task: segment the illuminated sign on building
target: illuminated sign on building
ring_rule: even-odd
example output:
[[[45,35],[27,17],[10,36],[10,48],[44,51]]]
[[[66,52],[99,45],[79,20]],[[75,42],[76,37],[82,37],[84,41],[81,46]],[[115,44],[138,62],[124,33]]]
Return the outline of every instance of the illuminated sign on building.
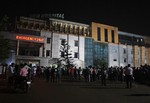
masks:
[[[16,35],[16,39],[19,40],[31,41],[36,42],[44,42],[44,38],[35,37],[27,36]]]
[[[48,18],[53,18],[64,19],[64,17],[65,19],[64,14],[60,13],[54,13],[50,14],[31,14],[30,17],[37,18],[45,19]]]

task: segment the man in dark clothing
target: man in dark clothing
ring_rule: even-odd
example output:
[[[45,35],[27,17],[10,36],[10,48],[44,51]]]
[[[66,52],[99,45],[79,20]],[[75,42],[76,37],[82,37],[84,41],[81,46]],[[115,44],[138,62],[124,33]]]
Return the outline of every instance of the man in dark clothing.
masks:
[[[53,66],[51,70],[51,82],[55,82],[55,67]]]
[[[106,82],[107,70],[104,68],[102,68],[101,71],[101,82],[103,86],[106,86]]]

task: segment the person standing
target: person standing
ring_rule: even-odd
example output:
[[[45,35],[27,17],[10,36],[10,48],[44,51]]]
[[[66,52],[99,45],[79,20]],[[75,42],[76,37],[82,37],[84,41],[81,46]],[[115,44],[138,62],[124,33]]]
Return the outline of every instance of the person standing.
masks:
[[[102,86],[106,86],[106,82],[107,70],[105,67],[102,67],[101,70],[101,82]]]
[[[56,73],[56,80],[59,84],[61,81],[61,74],[62,68],[58,65]]]
[[[129,63],[126,69],[125,69],[126,83],[127,88],[132,88],[133,74],[133,69],[132,69],[130,64]]]
[[[51,78],[51,82],[55,82],[55,66],[52,66],[50,73]]]
[[[50,81],[50,75],[51,67],[46,67],[45,71],[46,81],[47,82],[49,83]]]
[[[9,65],[8,70],[8,74],[7,72],[8,78],[8,86],[13,86],[14,82],[14,73],[15,67],[15,63],[11,63],[11,65]]]
[[[19,73],[21,77],[22,82],[23,81],[27,79],[28,73],[28,69],[26,64],[22,69],[21,67],[20,73]]]

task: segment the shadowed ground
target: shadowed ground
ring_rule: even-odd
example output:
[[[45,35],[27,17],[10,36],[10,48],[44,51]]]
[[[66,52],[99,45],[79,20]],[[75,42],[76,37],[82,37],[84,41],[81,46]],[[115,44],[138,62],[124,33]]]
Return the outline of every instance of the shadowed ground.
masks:
[[[22,93],[19,89],[18,91],[14,91],[13,88],[7,88],[7,86],[4,81],[0,81],[0,99],[1,103],[102,103],[134,103],[132,102],[139,103],[149,103],[150,101],[150,87],[148,86],[136,84],[134,82],[133,87],[134,88],[128,89],[124,88],[126,87],[125,83],[118,83],[120,82],[112,83],[107,83],[107,86],[102,86],[100,82],[91,83],[79,82],[74,82],[64,81],[60,83],[48,83],[41,79],[37,78],[32,85],[28,93]]]

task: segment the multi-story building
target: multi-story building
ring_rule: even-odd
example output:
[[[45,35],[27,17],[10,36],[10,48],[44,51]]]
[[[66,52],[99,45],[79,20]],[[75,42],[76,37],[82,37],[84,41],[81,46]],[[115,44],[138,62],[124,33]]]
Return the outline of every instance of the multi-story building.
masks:
[[[84,44],[86,44],[85,53],[88,55],[85,55],[85,62],[87,65],[85,66],[88,66],[88,64],[94,65],[94,61],[95,62],[99,60],[104,60],[107,64],[108,66],[112,66],[116,65],[116,59],[115,62],[112,60],[114,58],[112,57],[116,51],[112,52],[112,51],[116,49],[113,48],[116,48],[118,43],[118,28],[116,27],[106,25],[98,23],[92,22],[91,27],[91,38],[87,38],[86,36],[86,41],[84,42],[88,42]],[[92,51],[92,55],[91,53]],[[90,62],[91,60],[91,64]],[[90,40],[91,39],[93,40]]]
[[[119,43],[120,59],[120,66],[124,66],[125,65],[130,64],[134,66],[139,67],[141,65],[143,65],[149,62],[145,62],[147,61],[145,58],[145,46],[144,37],[136,34],[124,32],[119,31],[121,32],[118,32],[119,38]]]
[[[16,62],[17,64],[21,63],[25,63],[34,64],[42,66],[49,66],[52,64],[56,63],[59,58],[61,58],[61,51],[60,53],[61,45],[62,41],[66,40],[69,46],[70,46],[69,50],[70,50],[73,61],[76,66],[79,66],[84,67],[84,48],[85,44],[84,43],[85,35],[89,35],[89,25],[78,23],[62,20],[54,19],[50,18],[47,22],[47,20],[43,20],[35,19],[24,17],[20,17],[17,22],[16,26],[15,31],[11,32],[4,32],[0,33],[2,34],[7,38],[11,40],[11,51],[13,51],[14,52],[10,54],[16,54],[12,56],[16,59],[10,62]]]
[[[99,23],[92,22],[90,25],[79,23],[63,20],[50,18],[49,20],[42,20],[26,17],[21,17],[16,21],[15,30],[12,32],[1,32],[5,37],[11,40],[11,50],[10,57],[7,62],[24,63],[34,64],[42,66],[49,66],[55,63],[60,59],[62,55],[60,51],[63,40],[67,42],[69,46],[69,51],[68,51],[73,59],[73,63],[78,67],[95,66],[97,61],[101,60],[105,62],[108,67],[113,66],[125,66],[128,64],[138,67],[145,64],[150,64],[150,45],[148,37],[142,36],[136,34],[118,31],[118,27],[116,27]]]

